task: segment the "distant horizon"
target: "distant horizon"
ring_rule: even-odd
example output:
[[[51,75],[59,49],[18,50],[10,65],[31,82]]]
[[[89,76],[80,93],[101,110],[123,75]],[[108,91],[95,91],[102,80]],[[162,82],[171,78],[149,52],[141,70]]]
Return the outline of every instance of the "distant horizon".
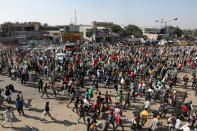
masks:
[[[34,22],[39,23],[42,25],[47,24],[49,26],[64,26],[69,25],[74,23],[66,24],[58,24],[52,25],[46,22],[43,23],[38,21],[21,21],[23,22],[19,21],[15,21],[15,22],[9,21],[5,21],[7,22],[0,23],[0,25],[6,23],[10,22],[11,23],[18,23],[16,22],[22,23]],[[150,28],[148,27],[157,28],[161,28],[161,26],[143,26],[139,26],[135,24],[127,24],[130,25],[135,25],[141,28]],[[123,25],[115,23],[112,21],[95,21],[98,22],[113,22],[111,23],[116,24],[122,26],[126,26],[128,25]],[[193,30],[197,29],[197,28],[191,28],[193,29],[186,28],[182,28],[178,26],[178,27],[183,30]],[[93,21],[91,22],[89,23],[91,24],[75,24],[78,25],[90,25],[91,26]],[[177,27],[177,26],[169,25],[166,26],[170,26]],[[165,25],[162,26],[163,28],[164,26]]]
[[[75,11],[76,9],[77,21],[78,25],[91,25],[91,21],[106,22],[112,22],[115,24],[123,25],[125,26],[129,24],[136,25],[140,27],[160,27],[160,22],[154,22],[157,20],[161,21],[162,17],[166,21],[178,18],[178,21],[173,21],[166,24],[168,25],[181,27],[179,28],[184,29],[197,29],[197,17],[194,16],[197,11],[197,0],[134,0],[73,0],[60,0],[56,1],[52,0],[7,0],[0,0],[0,6],[1,4],[0,13],[0,24],[3,24],[5,22],[39,22],[43,24],[46,23],[51,26],[60,25],[69,25],[74,19]]]

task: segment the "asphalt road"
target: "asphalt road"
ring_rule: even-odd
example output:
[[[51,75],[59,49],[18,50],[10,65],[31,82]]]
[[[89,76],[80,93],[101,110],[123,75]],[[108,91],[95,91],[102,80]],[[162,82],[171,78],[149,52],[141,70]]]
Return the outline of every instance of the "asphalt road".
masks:
[[[25,108],[24,113],[25,111],[26,116],[19,116],[17,111],[15,109],[16,120],[15,118],[13,124],[15,128],[13,130],[20,131],[32,131],[32,128],[36,129],[40,131],[83,131],[87,130],[85,125],[81,123],[77,124],[77,114],[71,111],[71,108],[66,108],[66,102],[68,102],[68,98],[61,96],[57,96],[57,98],[53,97],[55,96],[50,96],[49,98],[43,97],[43,100],[40,96],[42,95],[38,92],[38,89],[28,86],[23,86],[17,81],[10,80],[10,78],[9,77],[0,75],[0,88],[2,88],[9,84],[13,84],[14,85],[16,90],[18,91],[22,91],[24,96],[25,102],[27,102],[27,99],[32,99],[32,106],[28,108]],[[175,90],[186,90],[188,93],[188,97],[186,101],[192,100],[194,108],[196,109],[197,105],[197,101],[195,95],[194,97],[194,92],[191,88],[191,81],[189,84],[190,87],[187,89],[183,89],[181,88],[183,75],[189,72],[190,75],[189,69],[185,71],[187,72],[182,72],[178,74],[178,80],[179,80],[177,89]],[[131,113],[135,110],[139,110],[137,109],[142,108],[144,101],[144,99],[138,97],[136,103],[131,103],[132,107],[123,112],[123,115],[129,120],[131,119],[133,114]],[[51,115],[57,119],[57,121],[54,121],[47,117],[46,118],[47,121],[41,122],[40,121],[41,116],[46,101],[50,102]],[[160,129],[161,130],[166,131],[167,129],[167,118],[163,120],[162,119],[163,125]],[[159,103],[155,103],[151,100],[151,109],[158,109],[159,105]],[[4,128],[0,127],[0,131],[13,131],[9,128]],[[146,122],[145,128],[149,128],[151,124],[151,120],[148,120],[147,124]],[[106,89],[110,91],[111,91],[110,95],[115,96],[115,91],[111,89]],[[125,129],[128,131],[130,130],[129,124],[125,124]],[[17,93],[13,93],[13,97],[14,100],[17,94]],[[101,88],[102,93],[103,93],[107,90],[105,89]],[[117,102],[113,96],[113,102]],[[8,123],[4,126],[8,127],[10,123]],[[14,107],[14,104],[11,104],[12,107]],[[71,107],[75,105],[71,104],[70,107]],[[104,85],[100,83],[100,86]],[[191,80],[191,74],[190,76],[189,74],[190,78]],[[0,114],[2,110],[1,108],[0,112]],[[2,120],[0,120],[1,124]],[[83,120],[80,121],[83,122]],[[167,117],[169,116],[168,114]]]

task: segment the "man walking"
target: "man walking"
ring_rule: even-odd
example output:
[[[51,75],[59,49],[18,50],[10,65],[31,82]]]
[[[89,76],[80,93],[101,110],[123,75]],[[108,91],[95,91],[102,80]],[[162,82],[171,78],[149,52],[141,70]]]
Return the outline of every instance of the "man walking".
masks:
[[[176,118],[174,114],[172,114],[172,116],[168,118],[168,131],[173,131],[175,127],[176,122]]]
[[[39,120],[42,121],[47,115],[53,120],[54,120],[56,119],[52,117],[50,111],[49,113],[50,109],[49,106],[49,102],[46,102],[46,103],[43,115],[41,119]]]
[[[12,112],[11,107],[7,107],[5,111],[3,113],[5,119],[3,123],[2,122],[2,126],[4,129],[4,125],[6,122],[10,122],[11,126],[11,128],[14,128],[12,124],[12,117],[14,117],[14,113]]]
[[[48,98],[49,96],[48,97],[47,87],[48,89],[48,84],[46,82],[42,92],[41,99],[45,93]]]
[[[115,125],[115,130],[119,127],[123,128],[122,129],[122,131],[124,131],[124,129],[123,122],[122,122],[124,118],[122,116],[122,112],[121,112],[119,113],[118,113],[115,119],[116,127]]]
[[[78,113],[79,111],[79,115],[78,122],[79,124],[80,119],[83,118],[85,124],[86,120],[85,119],[85,109],[81,103]]]
[[[123,107],[123,110],[125,108],[128,103],[129,108],[130,106],[130,93],[127,89],[127,92],[125,96],[125,103]]]
[[[5,99],[9,105],[10,102],[11,104],[11,99],[12,91],[7,87],[6,86],[5,93]]]
[[[38,87],[39,93],[42,92],[43,88],[43,82],[41,78],[39,78],[38,81]]]
[[[18,97],[16,100],[16,106],[20,116],[21,114],[21,112],[24,117],[23,104],[23,103]]]

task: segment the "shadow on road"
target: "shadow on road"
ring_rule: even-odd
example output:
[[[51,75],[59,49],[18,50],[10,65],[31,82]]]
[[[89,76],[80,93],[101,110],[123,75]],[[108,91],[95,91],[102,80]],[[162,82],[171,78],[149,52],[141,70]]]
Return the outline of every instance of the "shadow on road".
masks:
[[[77,123],[68,121],[67,120],[61,121],[58,120],[54,121],[47,121],[43,123],[52,123],[61,124],[65,126],[77,125]]]
[[[24,117],[37,120],[40,120],[41,118],[35,116],[31,116],[26,114],[25,115]]]
[[[32,127],[32,128],[27,125],[24,126],[26,127],[17,127],[13,128],[13,130],[20,131],[38,131],[40,130],[34,127]]]
[[[33,108],[29,108],[28,111],[32,111],[41,113],[42,111],[43,113],[44,109]]]

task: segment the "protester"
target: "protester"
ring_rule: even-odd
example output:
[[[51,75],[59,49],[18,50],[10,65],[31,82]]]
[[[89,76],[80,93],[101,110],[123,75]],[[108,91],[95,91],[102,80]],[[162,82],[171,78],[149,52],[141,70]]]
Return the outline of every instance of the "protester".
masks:
[[[85,124],[85,109],[81,103],[78,113],[79,112],[78,116],[79,115],[78,122],[79,124],[79,121],[82,117],[84,121]]]
[[[10,102],[11,104],[11,99],[12,91],[7,87],[6,86],[5,93],[5,99],[9,105]]]
[[[1,93],[1,89],[0,92],[0,109],[3,105],[3,101],[4,99]]]
[[[21,112],[24,117],[23,104],[23,103],[18,97],[16,100],[16,106],[20,116],[21,114]]]
[[[19,91],[18,95],[17,93],[17,97],[23,104],[24,106],[25,104],[25,103],[23,95],[21,91]]]
[[[151,130],[153,131],[157,131],[158,129],[159,124],[160,126],[160,122],[158,116],[154,116],[153,121],[152,119],[152,123]]]
[[[121,130],[124,131],[123,120],[126,118],[122,117],[122,112],[119,112],[116,117],[115,120],[115,126],[116,124],[115,128],[116,130],[119,126],[123,129]]]
[[[130,96],[130,92],[127,90],[126,94],[124,100],[125,98],[125,103],[123,107],[123,110],[128,103],[129,108],[130,106],[130,98],[131,100]]]
[[[174,114],[172,114],[168,119],[168,128],[169,126],[168,131],[173,131],[175,127],[176,122],[176,118]]]
[[[38,79],[38,89],[39,93],[42,92],[43,88],[43,83],[42,79]]]
[[[44,110],[43,115],[40,120],[41,121],[47,116],[48,116],[53,120],[57,120],[51,116],[49,105],[49,102],[46,102]]]
[[[175,127],[175,130],[179,130],[181,127],[181,121],[179,116],[177,116]]]
[[[41,97],[42,99],[43,95],[45,95],[46,93],[47,98],[48,96],[49,98],[47,90],[49,87],[47,83],[44,84],[46,85],[44,85]]]
[[[42,92],[41,99],[45,94],[48,98],[49,91],[58,101],[57,89],[59,94],[58,82],[61,82],[62,98],[68,97],[70,100],[66,103],[68,107],[72,107],[72,111],[77,113],[79,116],[78,123],[82,117],[87,126],[87,131],[96,130],[99,123],[95,123],[100,119],[103,126],[103,130],[108,130],[111,125],[114,131],[120,126],[124,131],[125,127],[123,122],[126,118],[122,117],[122,112],[127,112],[129,108],[136,108],[138,111],[131,120],[131,130],[142,130],[148,120],[149,122],[156,104],[161,106],[158,110],[158,115],[153,115],[152,124],[149,128],[154,131],[160,129],[160,121],[166,120],[166,116],[170,113],[174,114],[167,119],[169,131],[181,129],[182,120],[182,117],[194,127],[195,127],[195,107],[192,106],[192,101],[188,101],[188,96],[193,94],[188,92],[190,88],[197,94],[196,81],[196,50],[191,47],[171,46],[159,46],[129,45],[129,42],[125,42],[123,47],[115,43],[104,43],[106,44],[92,43],[93,49],[88,49],[91,46],[79,45],[80,52],[73,51],[69,52],[61,49],[48,51],[42,50],[37,51],[33,49],[29,51],[25,49],[20,49],[20,51],[0,51],[0,67],[3,72],[8,69],[8,73],[14,69],[17,73],[20,80],[21,78],[21,84],[25,86],[35,78],[40,78],[36,81],[39,92]],[[23,107],[25,104],[22,92],[17,93],[17,99],[16,104],[19,114],[24,114]],[[11,97],[15,92],[7,86],[4,93],[4,97],[8,104],[11,104]],[[49,109],[49,103],[46,103],[45,110],[43,115],[41,121],[48,115],[52,119]],[[185,76],[180,79],[178,78],[179,74],[183,72],[185,68],[190,71],[191,69],[191,73],[187,72]],[[66,58],[59,59],[55,56],[60,52],[64,53]],[[181,91],[176,90],[182,82],[184,87]],[[192,88],[190,85],[189,76],[192,76]],[[113,109],[118,107],[119,112],[113,111]],[[141,111],[141,107],[136,104],[142,104],[143,108]],[[2,97],[0,94],[0,107]],[[15,56],[14,60],[9,56]],[[85,121],[86,116],[91,118],[86,120]],[[188,125],[182,128],[188,129]],[[113,99],[117,97],[117,101]],[[130,104],[132,100],[134,104]],[[80,47],[85,46],[85,49]],[[51,90],[47,91],[49,87]]]
[[[4,124],[7,122],[10,122],[11,128],[14,128],[12,124],[13,118],[14,116],[15,118],[15,116],[11,108],[12,107],[7,107],[5,111],[3,113],[5,119],[2,124],[3,129],[4,128]]]

